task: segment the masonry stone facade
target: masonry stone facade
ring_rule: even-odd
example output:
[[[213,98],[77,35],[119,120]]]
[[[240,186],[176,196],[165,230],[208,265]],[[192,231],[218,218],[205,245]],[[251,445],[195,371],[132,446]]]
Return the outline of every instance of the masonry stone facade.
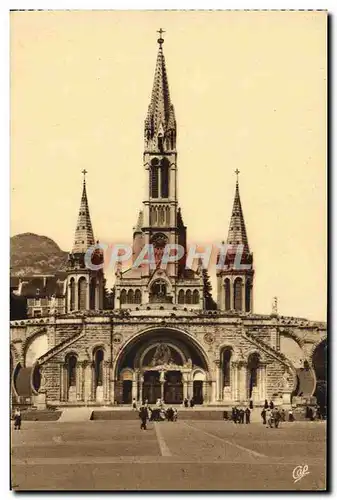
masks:
[[[176,120],[169,92],[162,37],[160,37],[153,89],[144,129],[144,170],[148,180],[145,199],[133,232],[133,264],[139,259],[147,244],[153,245],[155,266],[151,267],[145,260],[140,267],[118,268],[116,273],[114,310],[103,310],[104,287],[103,254],[97,247],[91,257],[96,266],[94,270],[86,265],[87,250],[95,246],[84,177],[83,189],[73,248],[69,255],[67,271],[61,285],[63,301],[61,310],[49,301],[48,315],[11,322],[11,364],[12,398],[15,403],[24,402],[38,406],[101,405],[130,404],[132,400],[154,402],[161,397],[166,403],[180,404],[184,398],[194,398],[196,404],[229,406],[247,404],[262,405],[267,398],[287,407],[293,400],[306,401],[314,395],[316,384],[313,355],[318,345],[326,341],[326,324],[298,318],[279,316],[276,305],[270,315],[260,315],[253,312],[254,257],[249,247],[237,180],[227,241],[232,249],[225,257],[225,267],[217,271],[217,309],[207,310],[204,275],[199,262],[196,270],[187,269],[183,258],[163,268],[161,264],[167,244],[179,245],[187,249],[186,229],[178,203],[177,182]],[[238,270],[235,260],[236,250],[242,248],[241,262],[247,266]]]

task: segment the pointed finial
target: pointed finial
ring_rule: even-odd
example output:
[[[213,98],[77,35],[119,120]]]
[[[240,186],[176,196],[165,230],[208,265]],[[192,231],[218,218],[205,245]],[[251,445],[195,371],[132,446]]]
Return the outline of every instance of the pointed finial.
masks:
[[[83,174],[83,181],[85,185],[85,177],[87,173],[86,169],[84,169],[80,172]]]
[[[235,171],[236,177],[237,177],[236,181],[238,184],[238,180],[240,171],[239,172],[238,167]]]
[[[160,46],[161,47],[164,42],[164,39],[162,38],[162,34],[166,32],[161,28],[160,29],[156,31],[159,33],[160,37],[157,41]]]

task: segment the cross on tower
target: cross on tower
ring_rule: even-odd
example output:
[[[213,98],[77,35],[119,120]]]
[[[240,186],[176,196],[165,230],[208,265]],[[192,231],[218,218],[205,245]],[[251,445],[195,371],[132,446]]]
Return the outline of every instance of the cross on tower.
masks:
[[[86,169],[83,169],[82,172],[84,176],[84,180],[85,178],[85,176],[87,172]]]
[[[164,43],[164,39],[162,38],[162,34],[166,32],[161,28],[160,29],[156,31],[158,32],[160,36],[161,37],[157,40],[160,46]]]
[[[235,173],[237,177],[237,182],[238,180],[238,176],[240,172],[237,168],[235,171]]]

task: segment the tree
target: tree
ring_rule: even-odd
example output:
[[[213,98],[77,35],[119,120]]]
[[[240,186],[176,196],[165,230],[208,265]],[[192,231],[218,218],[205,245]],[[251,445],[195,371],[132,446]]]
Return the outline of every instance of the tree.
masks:
[[[212,287],[207,269],[203,269],[202,272],[203,284],[203,288],[204,306],[206,310],[216,310],[217,308],[216,302],[214,300],[212,296]]]

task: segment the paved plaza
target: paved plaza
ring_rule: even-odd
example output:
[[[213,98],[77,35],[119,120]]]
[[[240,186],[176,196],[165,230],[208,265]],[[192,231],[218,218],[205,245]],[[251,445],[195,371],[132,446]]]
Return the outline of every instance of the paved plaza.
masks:
[[[261,424],[237,425],[230,422],[214,421],[188,421],[149,423],[147,431],[140,431],[140,424],[135,415],[135,421],[93,421],[72,423],[50,422],[23,422],[22,431],[12,431],[12,487],[16,490],[262,490],[325,490],[325,476],[326,424],[321,422],[305,422],[285,423],[278,429],[268,429]],[[296,466],[308,466],[306,475],[294,483],[293,471]]]

